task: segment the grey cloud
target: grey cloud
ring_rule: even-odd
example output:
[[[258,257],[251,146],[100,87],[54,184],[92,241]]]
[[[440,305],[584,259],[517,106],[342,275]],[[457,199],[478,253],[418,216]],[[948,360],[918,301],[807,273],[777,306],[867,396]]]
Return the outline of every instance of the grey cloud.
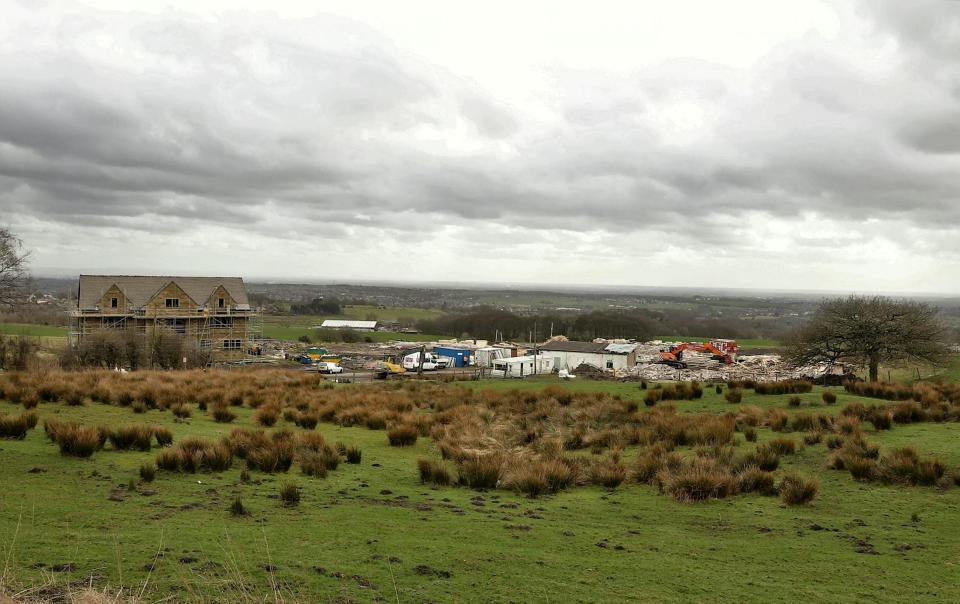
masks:
[[[958,68],[938,54],[959,44],[949,16],[931,8],[919,23],[889,5],[865,12],[882,36],[892,36],[912,52],[909,65],[880,76],[863,73],[854,60],[814,36],[783,44],[752,68],[735,69],[700,60],[671,60],[627,74],[555,68],[550,73],[559,94],[543,102],[556,121],[539,124],[475,84],[406,53],[363,24],[328,16],[292,23],[269,16],[229,16],[214,24],[187,17],[100,14],[65,28],[63,49],[0,53],[0,209],[78,225],[132,225],[149,231],[157,214],[168,217],[155,228],[173,230],[201,222],[254,228],[272,236],[321,233],[328,238],[347,238],[351,228],[381,230],[409,238],[450,225],[498,224],[539,230],[548,241],[559,231],[596,231],[614,235],[639,232],[711,235],[737,246],[730,233],[715,234],[717,221],[737,222],[748,212],[790,219],[809,211],[845,221],[875,216],[933,229],[960,218],[960,188],[952,157],[958,150]],[[109,29],[131,55],[143,56],[146,67],[115,65],[82,51],[89,37]],[[476,129],[473,153],[434,153],[417,128],[455,137],[458,119],[468,119]],[[686,126],[670,110],[687,107],[702,109],[702,125]],[[920,33],[932,26],[941,38],[928,44]],[[487,145],[502,145],[511,151],[507,156],[486,152]],[[278,227],[270,213],[281,213],[290,226]]]

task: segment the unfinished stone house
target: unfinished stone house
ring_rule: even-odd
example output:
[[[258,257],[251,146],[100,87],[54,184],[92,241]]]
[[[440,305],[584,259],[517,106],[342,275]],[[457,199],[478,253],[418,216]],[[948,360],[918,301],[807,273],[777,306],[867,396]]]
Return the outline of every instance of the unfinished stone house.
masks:
[[[240,277],[119,276],[99,275],[79,275],[78,304],[72,315],[70,334],[71,343],[80,343],[85,336],[106,331],[124,330],[146,336],[164,329],[184,337],[187,342],[209,351],[211,360],[218,361],[238,360],[246,355],[249,340],[259,328],[256,315],[251,309],[243,281]]]

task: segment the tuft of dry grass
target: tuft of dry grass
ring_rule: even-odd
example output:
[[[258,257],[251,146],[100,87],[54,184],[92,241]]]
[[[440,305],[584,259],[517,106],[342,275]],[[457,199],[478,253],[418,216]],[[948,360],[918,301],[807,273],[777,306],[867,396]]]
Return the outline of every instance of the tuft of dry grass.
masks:
[[[440,486],[445,486],[452,483],[452,476],[445,466],[440,462],[421,458],[416,461],[421,482],[425,484],[430,483]]]
[[[141,466],[139,470],[139,474],[141,478],[144,482],[152,482],[155,478],[156,470],[156,466],[151,462],[144,462]]]
[[[17,415],[7,414],[0,415],[0,438],[9,439],[21,440],[25,438],[28,431],[36,426],[38,422],[38,417],[36,413],[32,411],[18,413]]]
[[[736,474],[737,487],[740,492],[747,493],[757,493],[763,495],[771,495],[776,493],[775,481],[775,477],[773,472],[763,470],[755,466],[748,466]]]
[[[297,505],[300,501],[300,491],[298,486],[292,482],[284,482],[280,488],[280,498],[284,505],[291,506]]]
[[[228,423],[233,421],[237,417],[235,413],[230,410],[230,408],[224,405],[210,406],[210,415],[217,423]]]
[[[657,478],[664,492],[681,502],[699,502],[714,498],[725,498],[735,493],[737,486],[736,481],[729,471],[712,459],[698,457],[685,460],[674,469],[664,469],[659,472]]]
[[[280,412],[279,408],[271,406],[261,406],[254,414],[254,421],[258,424],[267,427],[271,427],[277,422],[280,417]]]
[[[114,449],[123,450],[136,449],[142,451],[149,451],[154,437],[154,428],[148,425],[138,424],[128,424],[130,425],[120,426],[109,432],[108,439]]]
[[[458,464],[458,482],[471,488],[478,489],[492,489],[498,486],[504,461],[502,456],[498,453],[476,453],[465,454],[463,458]]]
[[[788,505],[804,505],[809,503],[815,498],[819,491],[819,484],[817,480],[813,478],[807,478],[795,472],[791,472],[784,475],[778,488],[781,501]]]
[[[387,435],[390,446],[399,447],[413,446],[416,442],[419,435],[418,430],[414,427],[409,425],[398,425],[387,431]]]

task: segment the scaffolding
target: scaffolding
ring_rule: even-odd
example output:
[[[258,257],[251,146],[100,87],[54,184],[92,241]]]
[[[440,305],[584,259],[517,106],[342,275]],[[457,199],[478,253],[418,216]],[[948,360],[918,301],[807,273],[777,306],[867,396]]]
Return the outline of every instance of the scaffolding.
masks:
[[[243,334],[230,331],[231,339],[239,340],[239,347],[229,350],[241,357],[250,357],[254,344],[262,341],[263,309],[245,310],[226,307],[222,308],[199,308],[196,314],[185,313],[173,315],[163,313],[148,315],[143,308],[133,309],[128,313],[108,315],[103,315],[96,311],[84,311],[77,309],[68,312],[67,344],[72,347],[80,343],[84,337],[97,333],[122,332],[133,332],[143,337],[160,329],[166,329],[195,342],[198,348],[208,350],[214,354],[217,349],[213,338],[220,328],[234,330],[234,319],[243,319]]]

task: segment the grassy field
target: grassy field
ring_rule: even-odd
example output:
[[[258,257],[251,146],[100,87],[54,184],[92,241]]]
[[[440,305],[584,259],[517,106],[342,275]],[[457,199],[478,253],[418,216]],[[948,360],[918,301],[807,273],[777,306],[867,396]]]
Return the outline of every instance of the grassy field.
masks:
[[[376,320],[381,321],[407,319],[419,320],[436,318],[447,313],[441,310],[410,307],[382,307],[363,305],[347,306],[341,307],[341,315],[264,315],[264,321],[265,325],[271,324],[280,326],[295,327],[312,327],[320,325],[326,319],[351,320]]]
[[[0,588],[26,596],[51,597],[75,585],[111,586],[150,600],[201,601],[225,597],[232,601],[462,601],[466,602],[725,601],[957,601],[960,597],[960,531],[956,530],[960,488],[902,487],[856,482],[846,472],[826,470],[827,447],[818,443],[784,458],[777,474],[796,469],[820,479],[820,493],[810,506],[786,507],[776,498],[747,495],[697,504],[682,504],[643,484],[610,489],[588,486],[533,500],[507,491],[423,486],[417,478],[416,457],[435,457],[429,437],[409,448],[389,447],[384,431],[322,423],[318,428],[327,438],[363,448],[360,465],[342,464],[325,479],[302,477],[294,466],[287,475],[252,472],[251,482],[241,481],[239,462],[223,473],[159,474],[154,482],[127,487],[141,465],[159,452],[98,451],[91,459],[63,458],[42,433],[45,416],[108,425],[151,421],[171,428],[176,442],[190,435],[217,437],[237,425],[252,426],[251,409],[232,407],[239,417],[231,424],[217,424],[199,410],[186,423],[175,422],[169,411],[152,410],[136,415],[128,408],[92,403],[77,407],[55,402],[39,404],[40,423],[23,441],[0,440]],[[960,423],[919,423],[877,432],[864,425],[866,436],[886,448],[913,442],[923,454],[939,455],[951,468],[960,466]],[[468,382],[470,389],[537,390],[549,385],[576,391],[602,391],[644,404],[637,384],[542,378],[532,380]],[[816,387],[797,409],[787,406],[787,396],[763,396],[747,391],[741,404],[834,415],[848,402],[878,403],[837,390],[839,404],[825,406]],[[709,389],[702,399],[675,403],[679,413],[723,413],[737,408]],[[302,500],[296,507],[283,507],[277,496],[279,485],[291,479],[301,487]],[[232,517],[228,506],[240,495],[251,515]],[[16,412],[21,408],[3,400],[0,414]],[[761,427],[760,442],[780,435]],[[738,435],[737,448],[751,447]],[[277,426],[298,429],[282,419]]]
[[[65,338],[67,334],[67,327],[62,327],[26,324],[6,323],[8,324],[0,324],[0,334],[5,335],[21,335],[33,337],[60,337]]]

